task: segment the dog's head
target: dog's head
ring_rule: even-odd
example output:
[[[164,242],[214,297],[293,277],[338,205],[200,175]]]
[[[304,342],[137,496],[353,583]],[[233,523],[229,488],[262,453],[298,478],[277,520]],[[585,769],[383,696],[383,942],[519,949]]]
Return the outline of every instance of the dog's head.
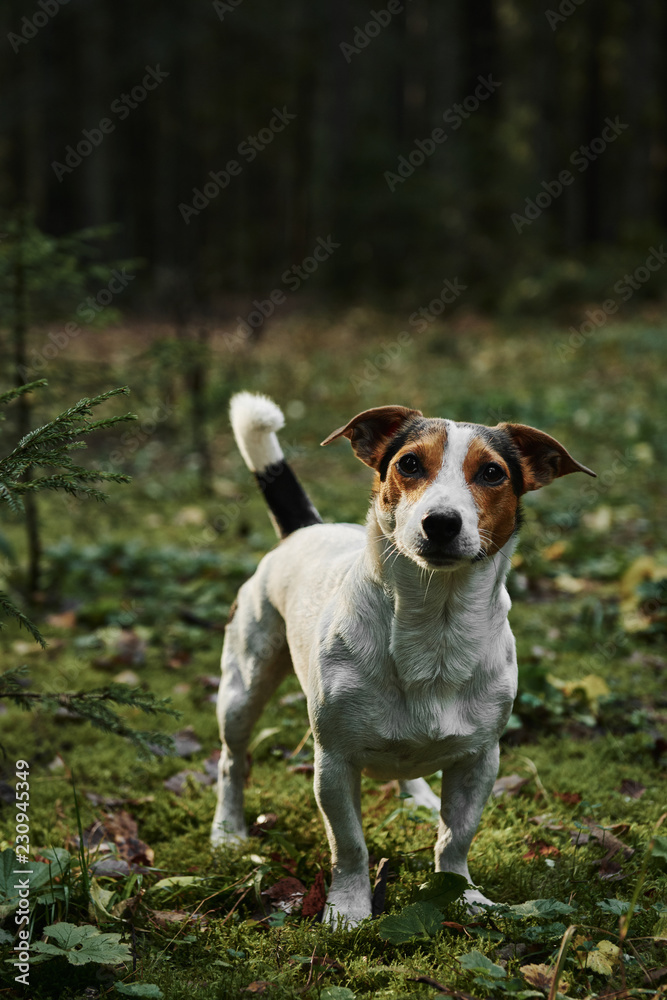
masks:
[[[357,457],[377,472],[373,498],[381,531],[394,542],[398,550],[425,569],[452,570],[494,554],[504,546],[517,529],[522,494],[551,483],[555,478],[578,471],[595,477],[595,473],[573,459],[557,439],[523,424],[503,423],[494,427],[426,417],[419,411],[400,406],[384,406],[362,412],[322,441],[323,446],[342,436],[348,438]]]

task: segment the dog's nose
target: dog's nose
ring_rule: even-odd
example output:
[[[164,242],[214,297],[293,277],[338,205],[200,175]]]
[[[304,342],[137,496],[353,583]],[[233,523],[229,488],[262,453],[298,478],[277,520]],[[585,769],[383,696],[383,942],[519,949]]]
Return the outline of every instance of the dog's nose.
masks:
[[[462,519],[459,513],[453,510],[443,512],[428,514],[422,520],[422,528],[425,535],[428,540],[436,544],[445,544],[453,540],[460,532],[462,525]]]

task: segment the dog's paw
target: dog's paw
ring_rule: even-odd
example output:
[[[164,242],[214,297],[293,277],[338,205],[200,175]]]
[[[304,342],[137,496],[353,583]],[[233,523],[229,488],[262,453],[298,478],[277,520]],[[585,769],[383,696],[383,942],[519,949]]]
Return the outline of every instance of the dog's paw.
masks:
[[[217,826],[211,829],[210,842],[212,848],[224,846],[233,846],[241,844],[247,839],[247,833],[244,831],[231,831]]]
[[[463,897],[468,911],[472,914],[476,914],[484,912],[485,908],[495,906],[495,903],[477,889],[472,888],[465,891]]]
[[[371,917],[371,913],[370,909],[360,908],[354,911],[344,910],[334,905],[327,904],[324,909],[322,920],[323,924],[327,925],[332,929],[350,930],[356,928],[362,921]]]
[[[372,914],[370,888],[361,892],[339,891],[330,891],[323,914],[323,923],[334,929],[350,929],[356,927],[364,920],[370,918]]]

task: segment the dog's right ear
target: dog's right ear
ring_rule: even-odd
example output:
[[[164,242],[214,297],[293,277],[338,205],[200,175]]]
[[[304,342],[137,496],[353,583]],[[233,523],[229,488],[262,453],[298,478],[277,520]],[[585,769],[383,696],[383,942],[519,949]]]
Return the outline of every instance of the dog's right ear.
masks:
[[[357,457],[372,468],[377,469],[389,442],[409,418],[424,416],[420,411],[396,405],[390,405],[367,410],[354,417],[349,423],[330,434],[320,445],[326,445],[342,436],[348,438]]]

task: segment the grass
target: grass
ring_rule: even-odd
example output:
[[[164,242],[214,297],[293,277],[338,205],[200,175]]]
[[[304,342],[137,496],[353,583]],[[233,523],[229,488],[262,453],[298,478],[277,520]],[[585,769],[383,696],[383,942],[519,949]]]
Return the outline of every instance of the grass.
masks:
[[[138,838],[155,852],[150,870],[128,879],[96,878],[111,908],[130,896],[121,919],[106,919],[88,905],[83,866],[73,860],[62,899],[35,910],[36,937],[48,919],[98,923],[102,931],[123,933],[133,946],[134,964],[113,971],[102,965],[73,966],[59,958],[31,969],[31,998],[113,996],[115,979],[155,984],[167,999],[250,996],[249,984],[267,981],[266,997],[341,1000],[357,997],[432,997],[436,990],[421,975],[476,996],[512,995],[533,987],[520,974],[521,965],[554,962],[567,924],[578,924],[563,965],[569,997],[597,996],[626,986],[631,995],[653,996],[659,985],[645,981],[643,969],[667,965],[660,907],[667,902],[667,876],[657,853],[641,870],[656,823],[665,809],[665,612],[660,580],[665,564],[665,440],[660,403],[665,350],[661,321],[651,317],[605,326],[572,353],[562,347],[570,334],[561,328],[502,329],[470,318],[397,340],[401,323],[359,309],[344,317],[294,318],[271,329],[257,347],[232,354],[215,341],[211,403],[216,493],[203,499],[196,491],[196,466],[182,431],[185,404],[126,330],[102,340],[97,362],[67,356],[51,365],[49,406],[128,381],[140,421],[123,441],[110,434],[100,441],[99,460],[114,452],[117,468],[135,476],[131,486],[114,488],[108,505],[71,505],[51,497],[41,503],[49,551],[41,612],[50,646],[44,653],[11,627],[1,635],[5,666],[27,663],[34,688],[61,690],[95,687],[128,670],[183,713],[164,729],[193,725],[200,747],[189,760],[170,757],[141,762],[132,748],[77,721],[9,708],[2,718],[3,780],[13,785],[13,763],[19,756],[31,762],[31,845],[75,849],[76,831],[104,818],[104,803],[86,793],[118,800],[138,824]],[[207,834],[214,808],[214,788],[190,783],[179,797],[162,783],[185,767],[199,770],[218,744],[211,688],[200,679],[217,674],[222,624],[236,591],[275,540],[262,503],[232,443],[224,412],[230,392],[242,387],[270,393],[287,409],[286,450],[317,506],[327,519],[360,521],[365,514],[370,475],[342,444],[320,451],[317,443],[356,412],[386,402],[402,402],[433,414],[492,424],[504,418],[532,424],[558,437],[578,460],[599,472],[597,481],[570,476],[527,498],[525,523],[510,583],[522,691],[502,749],[500,774],[529,780],[488,804],[471,851],[471,871],[486,894],[505,905],[550,898],[575,907],[570,914],[520,919],[507,909],[473,922],[456,901],[445,910],[450,925],[431,937],[396,945],[380,938],[376,921],[353,932],[333,931],[297,916],[263,918],[269,902],[260,892],[290,873],[310,888],[321,870],[328,880],[327,846],[309,775],[288,770],[309,722],[294,677],[287,680],[258,723],[257,731],[276,730],[255,749],[246,802],[249,819],[273,812],[276,824],[240,849],[210,852]],[[411,813],[388,789],[363,779],[364,830],[373,860],[391,859],[385,912],[400,913],[432,872],[433,824],[423,813]],[[604,907],[607,899],[629,901],[639,884],[639,910],[632,917],[624,958],[601,972],[585,962],[600,939],[618,943],[619,917]],[[502,981],[464,970],[458,958],[474,949],[507,966]],[[4,576],[18,586],[23,543],[19,525],[8,524]],[[599,871],[608,847],[591,835],[591,827],[611,828],[627,847]],[[5,804],[0,813],[0,849],[14,843],[13,810]],[[169,396],[169,417],[151,424],[148,416]],[[121,625],[133,630],[135,650],[120,649]],[[192,878],[155,890],[156,882],[171,876]],[[632,798],[626,781],[643,786],[641,798]],[[179,922],[165,912],[202,917]],[[307,742],[297,763],[313,759]],[[15,987],[9,965],[4,987]]]

